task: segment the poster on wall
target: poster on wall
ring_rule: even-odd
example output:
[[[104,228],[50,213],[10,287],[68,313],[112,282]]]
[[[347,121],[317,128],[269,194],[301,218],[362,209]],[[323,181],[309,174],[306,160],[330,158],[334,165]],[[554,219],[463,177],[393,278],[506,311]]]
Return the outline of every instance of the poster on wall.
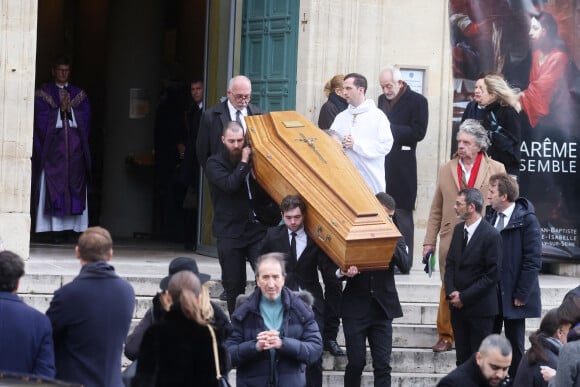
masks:
[[[544,244],[553,246],[567,253],[578,254],[580,217],[580,181],[578,159],[580,151],[580,15],[573,0],[449,0],[449,9],[454,87],[453,125],[456,130],[463,117],[479,114],[478,119],[484,120],[482,114],[490,114],[478,96],[476,101],[474,95],[479,81],[485,74],[496,73],[504,77],[511,88],[515,89],[521,111],[517,115],[521,132],[519,155],[514,171],[520,183],[520,195],[532,201],[541,224]]]

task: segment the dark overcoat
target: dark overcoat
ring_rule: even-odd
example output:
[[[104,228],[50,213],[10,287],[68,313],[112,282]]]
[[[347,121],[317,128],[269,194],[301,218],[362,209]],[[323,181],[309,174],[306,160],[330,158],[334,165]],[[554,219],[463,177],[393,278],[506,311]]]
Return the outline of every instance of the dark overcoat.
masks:
[[[501,232],[503,257],[501,266],[500,287],[502,314],[505,319],[514,319],[535,318],[541,316],[541,296],[538,276],[542,265],[541,255],[542,249],[541,230],[539,222],[534,212],[534,208],[531,202],[524,198],[518,198],[515,203],[515,208],[508,223]],[[486,210],[485,220],[493,226],[497,219],[497,212],[489,205]],[[513,302],[514,298],[521,301],[526,305],[515,307]]]
[[[135,304],[135,294],[131,285],[116,274],[113,267],[104,261],[85,263],[76,279],[54,292],[54,296],[46,313],[51,321],[53,329],[57,378],[61,380],[93,387],[123,387],[120,367],[124,343],[133,315]]]
[[[428,106],[426,98],[407,87],[407,89],[390,111],[386,108],[387,101],[383,93],[378,99],[378,108],[385,112],[389,120],[394,142],[391,150],[385,159],[386,192],[393,196],[397,204],[397,208],[408,210],[414,210],[417,193],[417,168],[416,151],[417,143],[425,137],[428,124]]]
[[[162,323],[152,325],[145,333],[139,352],[136,374],[132,384],[133,387],[157,386],[186,387],[190,386],[209,387],[217,387],[216,371],[211,334],[208,327],[186,318],[181,309],[180,303],[178,303],[173,305]],[[220,365],[220,372],[226,377],[227,354],[222,344],[223,337],[220,330],[215,329]]]
[[[17,373],[28,374],[49,378],[54,378],[56,373],[54,357],[52,330],[49,319],[42,313],[24,303],[17,295],[10,292],[0,292],[0,370]]]
[[[395,284],[394,273],[394,267],[397,266],[401,272],[405,274],[409,272],[411,266],[412,260],[407,254],[405,241],[402,236],[397,242],[395,251],[388,269],[384,270],[378,270],[364,271],[357,275],[351,278],[346,278],[347,282],[343,292],[342,307],[342,317],[359,318],[367,315],[371,309],[372,303],[376,302],[384,311],[388,319],[401,318],[403,314]]]

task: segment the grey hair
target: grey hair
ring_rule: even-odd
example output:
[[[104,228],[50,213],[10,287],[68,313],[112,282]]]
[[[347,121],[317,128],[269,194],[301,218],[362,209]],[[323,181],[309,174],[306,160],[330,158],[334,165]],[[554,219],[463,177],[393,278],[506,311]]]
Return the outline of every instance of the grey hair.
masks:
[[[484,339],[480,345],[478,352],[484,355],[488,354],[492,349],[497,349],[503,357],[508,356],[512,354],[512,347],[508,339],[502,335],[496,334],[491,334]]]
[[[272,261],[276,262],[280,265],[281,269],[282,276],[286,278],[285,261],[285,254],[278,252],[269,253],[259,256],[255,264],[256,268],[255,272],[256,274],[257,279],[259,275],[260,268],[265,261]]]
[[[482,193],[478,189],[474,188],[466,188],[459,191],[458,195],[462,195],[466,197],[465,198],[466,205],[473,204],[477,212],[480,214],[483,208],[484,199]]]
[[[388,64],[380,71],[380,74],[383,74],[385,72],[390,72],[392,75],[393,82],[397,82],[402,80],[402,75],[400,70],[398,67]]]
[[[489,147],[491,143],[488,137],[487,132],[478,120],[472,119],[466,119],[460,126],[457,135],[458,136],[463,133],[473,135],[475,139],[476,144],[480,147],[481,151],[486,152]]]
[[[231,78],[228,83],[228,90],[231,90],[235,82],[241,80],[246,80],[251,86],[251,80],[247,77],[243,75],[238,75]]]

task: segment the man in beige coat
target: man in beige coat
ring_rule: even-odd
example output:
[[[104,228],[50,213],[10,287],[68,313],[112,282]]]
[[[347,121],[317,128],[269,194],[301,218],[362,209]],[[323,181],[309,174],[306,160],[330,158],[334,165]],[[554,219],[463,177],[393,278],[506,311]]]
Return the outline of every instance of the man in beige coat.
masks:
[[[486,153],[490,143],[486,131],[477,120],[468,119],[461,124],[457,136],[458,150],[454,158],[440,168],[436,188],[429,215],[427,229],[423,247],[423,256],[435,252],[438,234],[440,238],[439,251],[439,265],[442,281],[444,277],[446,259],[454,227],[460,220],[456,215],[454,204],[459,191],[464,188],[476,188],[483,192],[488,192],[489,179],[493,174],[506,172],[503,164],[489,158]],[[434,352],[441,352],[451,350],[454,339],[451,325],[449,304],[443,283],[441,288],[437,319],[437,328],[439,340],[432,348]]]

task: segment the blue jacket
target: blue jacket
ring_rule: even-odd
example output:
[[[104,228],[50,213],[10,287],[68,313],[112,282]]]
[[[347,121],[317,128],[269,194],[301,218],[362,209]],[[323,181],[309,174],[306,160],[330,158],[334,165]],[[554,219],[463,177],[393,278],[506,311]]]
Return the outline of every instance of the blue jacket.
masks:
[[[105,262],[92,262],[83,266],[79,274],[74,280],[55,292],[47,313],[52,323],[54,339],[57,379],[69,382],[82,384],[87,387],[122,387],[121,370],[121,360],[124,342],[128,332],[135,305],[135,294],[130,284],[116,274],[113,267]]]
[[[39,376],[47,378],[54,378],[56,373],[54,361],[54,355],[51,324],[45,315],[24,303],[17,295],[6,292],[0,292],[0,371],[4,371]]]
[[[280,333],[283,343],[276,355],[276,369],[272,371],[277,374],[278,387],[302,387],[306,386],[305,370],[307,365],[315,363],[320,357],[322,353],[322,339],[311,308],[288,288],[284,287],[281,294],[284,310],[283,321]],[[260,314],[259,306],[261,291],[258,287],[249,297],[247,301],[238,307],[232,316],[233,333],[226,341],[226,347],[231,357],[232,365],[237,367],[237,387],[267,387],[270,379],[270,356],[268,351],[257,351],[256,346],[256,338],[258,333],[267,330]]]
[[[503,318],[508,319],[514,319],[533,318],[541,316],[541,298],[538,275],[541,268],[541,230],[539,222],[534,212],[534,208],[531,202],[524,198],[518,198],[515,203],[515,208],[508,223],[501,232],[503,256],[500,280],[500,288]],[[497,217],[497,212],[489,205],[486,210],[485,220],[494,225]],[[516,298],[526,304],[520,307],[515,307],[512,301]]]

